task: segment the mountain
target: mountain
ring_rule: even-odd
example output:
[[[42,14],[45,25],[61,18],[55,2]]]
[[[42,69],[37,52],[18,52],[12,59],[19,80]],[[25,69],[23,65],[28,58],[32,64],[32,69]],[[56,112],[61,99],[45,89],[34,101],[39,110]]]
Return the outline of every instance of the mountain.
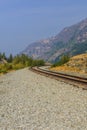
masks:
[[[28,45],[28,47],[23,51],[21,52],[28,55],[36,59],[44,59],[45,61],[54,62],[58,61],[61,56],[65,54],[68,54],[72,56],[79,54],[81,54],[87,52],[87,19],[84,20],[76,24],[69,27],[64,28],[60,33],[53,37],[46,39],[38,41]]]

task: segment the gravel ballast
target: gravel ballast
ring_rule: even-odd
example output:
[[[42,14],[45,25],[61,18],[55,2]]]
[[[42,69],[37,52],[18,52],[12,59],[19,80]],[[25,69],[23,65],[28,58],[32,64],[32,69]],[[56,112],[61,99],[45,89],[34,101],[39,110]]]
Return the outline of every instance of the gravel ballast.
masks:
[[[83,90],[80,88],[72,87],[74,86],[53,79],[36,74],[27,69],[23,69],[17,71],[6,74],[7,75],[0,76],[0,130],[87,130],[87,90]]]

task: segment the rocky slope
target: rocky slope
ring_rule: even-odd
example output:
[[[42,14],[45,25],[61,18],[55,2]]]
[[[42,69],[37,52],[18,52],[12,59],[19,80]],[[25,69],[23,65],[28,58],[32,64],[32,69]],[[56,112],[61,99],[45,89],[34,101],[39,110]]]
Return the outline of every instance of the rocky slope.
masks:
[[[87,19],[84,20],[72,26],[64,28],[59,34],[53,37],[39,41],[33,43],[29,45],[28,46],[22,53],[26,54],[34,58],[41,58],[47,61],[55,62],[56,61],[64,54],[75,55],[83,53],[87,51]]]
[[[55,67],[51,69],[57,71],[61,71],[61,70],[65,72],[75,72],[87,74],[87,52],[86,54],[82,54],[72,57],[69,62],[68,62],[62,66],[58,67]]]

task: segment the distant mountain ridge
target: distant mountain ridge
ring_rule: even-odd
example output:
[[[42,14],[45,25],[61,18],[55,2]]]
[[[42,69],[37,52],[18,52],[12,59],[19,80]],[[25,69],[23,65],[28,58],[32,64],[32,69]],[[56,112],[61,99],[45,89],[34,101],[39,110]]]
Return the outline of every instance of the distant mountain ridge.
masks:
[[[76,24],[69,27],[64,28],[60,33],[53,37],[46,39],[38,41],[28,45],[28,47],[23,51],[21,52],[28,55],[36,59],[43,59],[50,62],[54,62],[58,60],[63,54],[68,54],[73,56],[79,54],[81,54],[87,52],[87,19],[84,20]]]

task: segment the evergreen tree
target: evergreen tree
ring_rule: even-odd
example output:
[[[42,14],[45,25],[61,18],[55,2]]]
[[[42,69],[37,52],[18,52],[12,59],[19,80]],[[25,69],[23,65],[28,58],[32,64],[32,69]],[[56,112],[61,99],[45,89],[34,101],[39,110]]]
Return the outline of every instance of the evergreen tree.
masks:
[[[2,58],[6,60],[7,58],[4,52],[2,55]]]
[[[0,61],[2,58],[2,54],[0,52]]]
[[[8,59],[8,61],[10,64],[13,60],[13,57],[11,53]]]
[[[58,66],[60,66],[68,62],[70,58],[71,57],[67,55],[63,55],[60,60],[52,65],[53,67]]]

